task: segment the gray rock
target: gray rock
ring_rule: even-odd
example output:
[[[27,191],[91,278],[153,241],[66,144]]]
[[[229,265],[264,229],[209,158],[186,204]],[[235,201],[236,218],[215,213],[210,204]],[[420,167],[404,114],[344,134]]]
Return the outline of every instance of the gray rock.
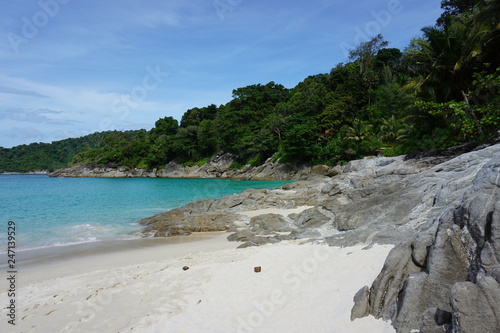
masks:
[[[370,289],[370,313],[377,318],[382,318],[385,320],[393,319],[396,313],[398,295],[403,288],[405,282],[409,275],[420,271],[420,268],[413,264],[411,257],[411,251],[410,242],[404,242],[391,250],[385,262],[381,272],[373,283]]]
[[[353,299],[355,305],[353,307],[351,311],[351,315],[350,318],[352,322],[354,319],[366,317],[370,313],[369,298],[369,288],[370,287],[366,286],[362,288],[355,294],[355,295]]]
[[[420,333],[441,333],[449,331],[451,329],[452,315],[450,312],[434,307],[435,308],[428,308],[424,313],[422,317],[422,322],[420,328]]]
[[[276,214],[262,214],[264,215],[259,215],[252,218],[251,217],[250,224],[251,227],[257,227],[266,230],[270,231],[283,232],[291,232],[293,229],[282,215]]]
[[[325,240],[330,246],[340,246],[344,247],[351,246],[358,244],[397,244],[403,239],[407,239],[415,234],[415,230],[406,226],[397,226],[389,224],[385,225],[372,225],[368,224],[358,228],[340,232],[334,235],[326,237]]]
[[[327,216],[317,207],[312,207],[314,208],[307,209],[298,215],[294,222],[296,226],[302,229],[311,228],[315,228],[320,227],[327,223],[333,224],[331,217]]]
[[[179,208],[147,218],[138,221],[145,226],[142,231],[143,234],[154,234],[155,237],[164,237],[178,235],[188,235],[193,232],[200,232],[223,231],[229,230],[233,225],[234,221],[239,217],[230,214],[217,212],[217,213],[194,212],[181,208]]]
[[[254,236],[246,239],[246,241],[237,248],[245,248],[253,246],[259,246],[267,244],[272,244],[281,242],[281,238],[279,237],[264,237]]]
[[[445,205],[409,239],[396,246],[389,255],[381,272],[370,289],[369,295],[370,313],[378,318],[392,319],[396,332],[409,332],[413,330],[424,332],[500,332],[499,318],[497,314],[500,308],[500,286],[499,282],[500,260],[500,157],[498,147],[494,146],[480,151],[463,155],[430,169],[429,172],[436,172],[447,177],[454,173],[447,183],[442,185],[438,192],[450,194],[450,188],[457,189],[461,195],[453,201],[440,200]],[[456,176],[463,174],[461,178]]]
[[[363,171],[377,169],[391,164],[397,161],[402,161],[403,157],[381,157],[375,158],[367,158],[359,160],[351,161],[344,166],[343,171],[344,173],[348,172]]]
[[[500,332],[500,317],[498,313],[500,309],[500,284],[493,278],[485,275],[481,273],[477,278],[477,283],[467,282],[457,283],[453,288],[451,295],[451,303],[453,310],[453,326],[455,331],[463,333],[486,332]]]
[[[420,233],[415,236],[415,238],[411,244],[412,254],[412,260],[417,266],[422,268],[426,268],[429,249],[433,243],[433,236],[428,233]]]
[[[293,240],[298,239],[321,239],[323,238],[321,233],[317,230],[311,229],[300,230],[302,229],[298,230],[295,230],[291,232],[287,239]]]
[[[227,237],[228,240],[231,241],[245,241],[254,236],[254,232],[248,229],[242,229],[244,230],[239,230],[232,234]]]

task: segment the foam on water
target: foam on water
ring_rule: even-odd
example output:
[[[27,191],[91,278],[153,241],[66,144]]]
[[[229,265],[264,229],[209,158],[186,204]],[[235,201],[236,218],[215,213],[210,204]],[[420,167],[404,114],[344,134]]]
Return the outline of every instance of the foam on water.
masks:
[[[141,226],[136,222],[141,219],[197,200],[213,198],[240,192],[248,188],[274,188],[288,182],[278,181],[238,181],[211,179],[172,179],[132,178],[124,179],[102,178],[52,178],[41,175],[0,175],[0,216],[3,226],[0,230],[1,245],[7,238],[7,221],[16,221],[16,242],[17,250],[23,250],[76,244],[118,239],[129,239],[139,237]],[[0,248],[0,252],[5,252],[6,248]]]

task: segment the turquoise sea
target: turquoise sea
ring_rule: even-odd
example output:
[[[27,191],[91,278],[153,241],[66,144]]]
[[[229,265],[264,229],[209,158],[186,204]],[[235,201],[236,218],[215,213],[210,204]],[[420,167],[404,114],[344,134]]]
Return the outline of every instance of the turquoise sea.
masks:
[[[42,175],[0,175],[0,216],[2,226],[0,230],[0,244],[7,244],[7,225],[10,220],[16,223],[16,250],[24,250],[117,239],[137,238],[142,227],[137,223],[140,219],[175,208],[196,200],[221,197],[227,195],[241,192],[248,188],[276,188],[288,182],[281,181],[238,181],[218,179],[180,179],[158,178],[53,178]],[[0,252],[6,252],[6,247],[2,246]]]

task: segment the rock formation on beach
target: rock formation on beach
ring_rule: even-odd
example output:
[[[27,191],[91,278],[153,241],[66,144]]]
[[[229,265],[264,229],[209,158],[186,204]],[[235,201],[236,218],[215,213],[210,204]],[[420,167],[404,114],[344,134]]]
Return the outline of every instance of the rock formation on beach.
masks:
[[[273,190],[253,189],[219,199],[199,201],[143,220],[144,233],[159,236],[186,234],[195,231],[229,230],[229,239],[242,242],[241,247],[272,243],[293,239],[302,239],[306,242],[325,242],[333,246],[346,246],[363,243],[369,246],[374,243],[395,245],[380,274],[371,287],[365,286],[355,296],[352,319],[368,315],[391,320],[397,332],[499,332],[500,328],[500,163],[500,144],[464,153],[463,149],[448,150],[436,155],[426,154],[404,157],[381,157],[352,161],[341,168],[328,169],[328,176],[318,172],[302,177],[306,179]],[[466,147],[466,152],[474,147]]]
[[[500,332],[500,149],[499,145],[464,155],[433,168],[435,173],[447,181],[439,184],[441,194],[435,196],[432,203],[445,200],[444,204],[423,224],[413,236],[404,238],[390,253],[382,271],[369,289],[365,287],[358,293],[353,311],[353,318],[371,314],[378,318],[390,319],[398,332]]]

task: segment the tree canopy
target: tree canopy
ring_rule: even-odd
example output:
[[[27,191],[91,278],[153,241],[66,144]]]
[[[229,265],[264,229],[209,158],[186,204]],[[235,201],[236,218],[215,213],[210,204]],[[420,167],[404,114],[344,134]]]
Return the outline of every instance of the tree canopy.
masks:
[[[112,165],[130,168],[159,168],[174,160],[184,164],[202,163],[215,154],[221,151],[237,154],[239,164],[258,164],[273,156],[284,162],[303,164],[334,164],[382,152],[386,155],[403,154],[415,149],[437,149],[472,141],[481,144],[500,128],[500,2],[485,0],[443,0],[443,13],[434,26],[422,28],[422,37],[413,39],[405,50],[390,48],[381,34],[351,50],[349,62],[338,64],[328,72],[309,76],[290,89],[274,82],[251,85],[234,89],[231,100],[225,104],[191,108],[184,113],[180,122],[168,116],[159,119],[151,130],[102,132],[75,139],[69,139],[46,144],[38,143],[20,146],[10,149],[0,148],[0,171],[52,170],[70,164]]]

